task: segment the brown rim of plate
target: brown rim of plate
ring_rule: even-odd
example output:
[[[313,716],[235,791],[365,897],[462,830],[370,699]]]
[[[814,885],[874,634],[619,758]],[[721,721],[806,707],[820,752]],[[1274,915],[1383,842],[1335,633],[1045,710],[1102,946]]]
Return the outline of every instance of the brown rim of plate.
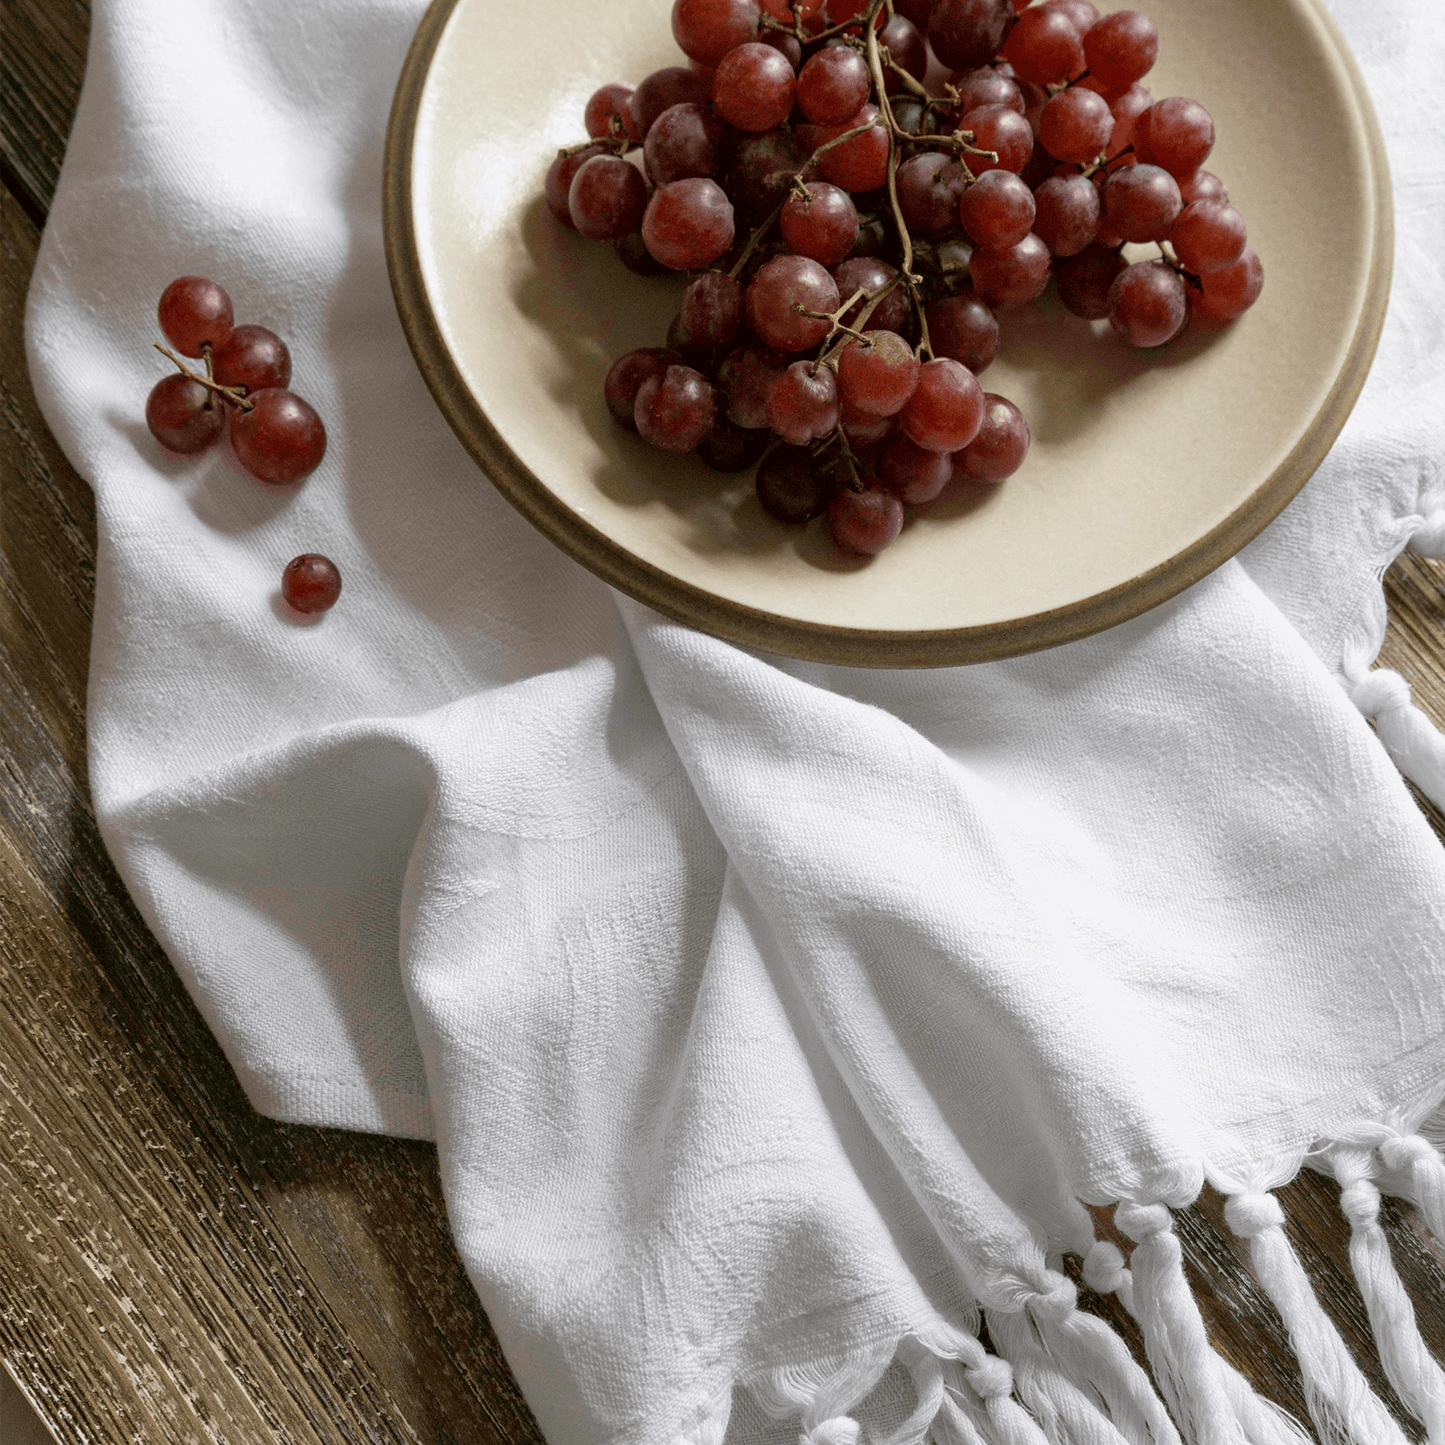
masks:
[[[384,240],[390,280],[400,320],[419,369],[448,423],[489,480],[544,535],[604,581],[666,616],[745,647],[810,661],[870,667],[938,667],[994,660],[1033,652],[1092,635],[1144,613],[1182,591],[1232,557],[1282,511],[1320,465],[1348,418],[1369,372],[1384,322],[1392,275],[1394,223],[1388,161],[1372,101],[1347,42],[1319,0],[1304,0],[1327,28],[1345,68],[1363,119],[1374,185],[1373,251],[1367,291],[1346,361],[1320,408],[1288,456],[1247,500],[1213,529],[1164,562],[1123,583],[1065,606],[998,623],[941,630],[877,630],[832,626],[793,619],[716,596],[646,562],[577,515],[537,478],[500,436],[465,383],[442,337],[422,279],[412,213],[412,152],[420,100],[435,49],[458,0],[432,0],[414,36],[395,91],[386,138],[383,187]]]

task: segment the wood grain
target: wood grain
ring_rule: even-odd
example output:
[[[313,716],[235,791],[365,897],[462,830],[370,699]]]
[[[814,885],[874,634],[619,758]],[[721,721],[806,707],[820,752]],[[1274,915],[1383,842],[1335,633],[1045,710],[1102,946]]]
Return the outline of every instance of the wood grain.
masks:
[[[536,1442],[540,1437],[507,1371],[446,1229],[435,1151],[422,1144],[278,1125],[256,1116],[103,852],[85,790],[84,697],[96,541],[90,493],[49,437],[30,394],[17,326],[0,331],[0,932],[0,1354],[61,1442],[428,1442]],[[0,124],[6,193],[0,196],[0,315],[18,317],[79,85],[88,9],[80,0],[0,0]],[[1178,1220],[1188,1271],[1217,1347],[1266,1394],[1299,1415],[1305,1406],[1284,1332],[1222,1220],[1222,1201],[1209,1194]],[[1332,1183],[1308,1174],[1281,1192],[1293,1241],[1326,1307],[1387,1399],[1346,1257],[1346,1235]],[[1381,661],[1408,676],[1425,711],[1445,724],[1445,568],[1407,556],[1386,577],[1392,622]],[[1383,1219],[1431,1347],[1445,1353],[1445,1268],[1411,1211],[1389,1203]],[[1142,1358],[1137,1331],[1115,1301],[1084,1292],[1084,1306],[1113,1321]]]

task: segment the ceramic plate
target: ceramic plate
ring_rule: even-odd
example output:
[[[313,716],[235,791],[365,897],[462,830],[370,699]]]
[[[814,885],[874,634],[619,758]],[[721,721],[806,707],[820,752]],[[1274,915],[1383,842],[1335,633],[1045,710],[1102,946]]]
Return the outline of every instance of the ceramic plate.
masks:
[[[1156,96],[1189,95],[1209,106],[1219,139],[1207,167],[1222,177],[1266,268],[1261,301],[1231,328],[1136,352],[1050,301],[1002,314],[1002,351],[980,380],[1022,406],[1034,438],[1025,467],[981,501],[950,501],[914,519],[888,551],[868,561],[842,559],[820,520],[801,530],[773,522],[758,507],[748,474],[722,478],[693,457],[659,452],[615,425],[602,400],[602,381],[612,360],[631,347],[661,345],[686,280],[635,277],[606,244],[588,242],[557,225],[543,203],[543,179],[558,147],[583,139],[582,108],[596,87],[682,61],[670,35],[668,0],[534,0],[522,7],[477,0],[434,0],[416,36],[394,99],[387,153],[385,236],[397,305],[414,354],[443,412],[488,478],[555,543],[607,581],[665,614],[743,644],[791,656],[873,666],[935,666],[1015,655],[1090,634],[1155,606],[1226,560],[1277,514],[1319,464],[1360,391],[1384,317],[1392,244],[1389,180],[1377,125],[1360,75],[1334,23],[1314,0],[1151,0],[1161,57],[1145,82]]]

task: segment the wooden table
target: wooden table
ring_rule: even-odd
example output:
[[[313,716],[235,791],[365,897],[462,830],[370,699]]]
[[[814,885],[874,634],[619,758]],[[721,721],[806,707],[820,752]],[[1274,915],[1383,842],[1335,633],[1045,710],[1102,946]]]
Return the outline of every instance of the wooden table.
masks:
[[[539,1439],[447,1233],[434,1148],[423,1144],[275,1124],[252,1112],[214,1040],[128,898],[101,845],[85,788],[84,702],[95,562],[92,496],[48,434],[30,391],[19,328],[24,296],[82,78],[89,15],[86,0],[0,0],[0,317],[0,391],[5,417],[0,432],[0,1357],[61,1442],[247,1445],[276,1442],[525,1442]],[[1209,1196],[1179,1220],[1192,1280],[1218,1347],[1271,1397],[1303,1418],[1304,1405],[1284,1333],[1222,1221],[1220,1200]],[[1330,1312],[1387,1399],[1349,1267],[1334,1185],[1310,1174],[1283,1191],[1291,1236]],[[1386,578],[1393,619],[1383,661],[1402,670],[1431,716],[1445,721],[1445,612],[1436,565],[1406,557]],[[1385,1224],[1432,1347],[1445,1351],[1445,1269],[1406,1208],[1387,1203]],[[1084,1294],[1085,1303],[1139,1341],[1114,1301]]]

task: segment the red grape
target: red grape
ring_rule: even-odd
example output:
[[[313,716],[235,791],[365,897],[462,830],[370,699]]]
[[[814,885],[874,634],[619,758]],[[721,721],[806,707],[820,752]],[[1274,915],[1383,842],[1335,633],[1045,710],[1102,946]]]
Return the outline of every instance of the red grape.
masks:
[[[796,86],[794,71],[786,57],[774,47],[755,42],[734,47],[719,62],[713,81],[712,99],[723,118],[737,129],[748,132],[767,132],[785,121],[793,108]]]
[[[792,353],[807,350],[821,342],[830,330],[830,321],[802,314],[800,309],[830,314],[839,308],[839,298],[836,284],[825,268],[807,257],[784,255],[775,257],[764,265],[748,287],[745,303],[748,322],[755,334],[767,345],[781,351]]]
[[[1135,126],[1139,117],[1154,104],[1154,99],[1150,91],[1136,83],[1110,101],[1110,111],[1114,118],[1114,125],[1107,143],[1107,151],[1110,157],[1115,157],[1132,144]]]
[[[962,194],[959,210],[964,229],[978,245],[1005,250],[1023,240],[1033,225],[1036,209],[1035,198],[1024,181],[1010,171],[995,169],[986,172]]]
[[[1221,180],[1210,172],[1201,169],[1178,179],[1183,203],[1188,206],[1198,201],[1210,200],[1228,204],[1228,193]]]
[[[900,422],[905,433],[922,449],[944,453],[959,450],[973,440],[981,424],[983,408],[983,393],[973,374],[960,363],[949,358],[934,358],[920,368],[917,384],[900,414]]]
[[[1019,16],[1001,51],[1019,77],[1040,85],[1056,84],[1078,76],[1085,68],[1085,55],[1079,31],[1066,12],[1046,6],[1037,6],[1026,10]]]
[[[589,159],[575,172],[569,191],[569,210],[574,227],[584,237],[594,240],[616,240],[640,228],[648,202],[646,181],[638,168],[619,156],[599,155]]]
[[[231,448],[244,469],[259,480],[274,484],[290,484],[301,480],[320,464],[326,449],[326,431],[318,415],[304,399],[283,388],[267,388],[248,395],[251,410],[239,409],[232,414],[230,425]]]
[[[710,107],[694,102],[683,102],[668,108],[653,122],[644,144],[644,157],[648,176],[656,186],[692,177],[715,177],[723,163],[728,134],[727,127]]]
[[[1132,11],[1118,11],[1102,18],[1083,35],[1083,51],[1090,74],[1117,92],[1125,91],[1148,72],[1157,58],[1159,45],[1157,29],[1147,15]]]
[[[1224,202],[1204,200],[1186,206],[1176,219],[1169,238],[1181,263],[1191,272],[1202,274],[1220,271],[1235,263],[1243,253],[1247,240],[1247,229],[1243,217],[1236,209]]]
[[[791,363],[788,354],[754,346],[737,349],[725,359],[718,372],[717,388],[728,418],[744,428],[764,429],[769,426],[766,410],[768,397]]]
[[[904,519],[902,504],[897,497],[875,487],[860,493],[845,489],[837,492],[828,507],[829,525],[834,541],[841,550],[862,555],[875,555],[889,545],[901,532]]]
[[[928,306],[925,314],[931,346],[935,356],[947,357],[959,362],[976,374],[985,369],[996,355],[999,347],[999,326],[992,310],[970,289],[938,300]]]
[[[772,390],[765,405],[768,422],[773,431],[790,445],[800,446],[829,435],[839,423],[838,386],[830,367],[807,361],[798,361],[791,364]]]
[[[971,477],[990,482],[998,482],[1013,474],[1023,463],[1031,441],[1030,431],[1020,410],[1014,403],[997,394],[985,393],[983,420],[976,438],[956,455],[955,460]]]
[[[285,388],[290,381],[291,365],[288,348],[277,335],[266,328],[253,325],[234,326],[223,342],[212,351],[212,374],[217,383],[230,387],[244,387],[248,394],[270,388]]]
[[[1188,300],[1185,284],[1177,272],[1161,261],[1148,261],[1127,266],[1112,282],[1108,297],[1109,321],[1116,333],[1135,346],[1146,348],[1164,344],[1179,332],[1188,316]]]
[[[976,176],[995,168],[1017,173],[1022,170],[1034,148],[1034,135],[1028,120],[1006,105],[982,106],[967,113],[959,121],[959,130],[974,133],[973,144],[980,150],[997,153],[998,161],[989,161],[987,157],[965,152],[960,158]]]
[[[891,60],[920,83],[926,74],[928,66],[927,42],[916,26],[904,16],[895,14],[879,32],[879,44],[888,50]],[[884,74],[889,92],[903,87],[903,81],[889,71]]]
[[[900,212],[910,232],[928,237],[941,236],[957,227],[960,206],[970,174],[955,160],[942,152],[930,151],[911,157],[898,167],[895,181]]]
[[[588,135],[595,138],[607,138],[611,133],[611,121],[615,115],[622,126],[623,133],[633,142],[641,139],[631,114],[629,103],[634,93],[632,88],[621,84],[609,84],[602,87],[589,99],[584,112],[584,122]]]
[[[1040,120],[1039,139],[1051,154],[1063,161],[1086,164],[1098,156],[1107,146],[1116,123],[1108,102],[1094,91],[1075,86],[1052,97],[1045,106]]]
[[[921,505],[934,499],[943,489],[952,475],[953,461],[950,454],[926,450],[918,446],[907,435],[895,434],[884,443],[878,458],[878,478],[880,486],[891,492],[910,505]]]
[[[693,177],[660,186],[647,204],[642,220],[642,235],[648,249],[655,258],[675,270],[699,269],[710,264],[726,251],[734,236],[733,208],[722,188],[712,179]]]
[[[232,302],[226,291],[215,282],[196,276],[183,276],[171,282],[163,292],[158,305],[158,321],[162,332],[181,355],[193,358],[202,357],[205,345],[216,348],[224,342],[233,325]]]
[[[895,268],[886,262],[873,257],[856,256],[845,260],[831,271],[842,303],[861,289],[868,293],[877,293],[898,274]],[[907,291],[903,285],[897,285],[880,300],[869,315],[866,324],[870,329],[900,331],[906,325],[910,310]],[[840,318],[843,325],[855,327],[866,301],[861,299]]]
[[[638,432],[646,440],[664,450],[687,451],[697,446],[713,425],[716,414],[716,397],[712,384],[696,370],[683,365],[670,365],[664,373],[648,376],[638,389],[634,405],[634,418]]]
[[[147,424],[153,436],[168,451],[191,456],[206,450],[219,439],[225,420],[225,406],[206,387],[176,371],[161,379],[152,389],[147,399],[145,413]]]
[[[683,358],[668,348],[637,348],[624,354],[613,363],[604,380],[604,399],[613,418],[628,429],[637,431],[634,411],[636,395],[643,382],[651,376],[663,374],[670,365],[682,364]]]
[[[783,445],[777,447],[766,455],[759,466],[755,484],[759,502],[768,514],[783,522],[800,525],[822,514],[827,508],[832,492],[832,483],[828,471],[806,448]]]
[[[851,192],[863,192],[879,189],[886,181],[889,150],[888,133],[883,125],[877,124],[817,157],[817,166],[827,180]],[[878,108],[870,103],[842,125],[819,129],[818,147],[875,119],[879,114]]]
[[[1114,279],[1129,265],[1118,253],[1094,241],[1078,254],[1060,262],[1054,272],[1060,301],[1069,312],[1088,320],[1102,320],[1108,313],[1108,294]]]
[[[1154,165],[1143,163],[1114,172],[1108,177],[1104,192],[1104,214],[1110,228],[1124,240],[1137,243],[1162,240],[1167,237],[1182,207],[1178,184],[1166,170]]]
[[[1213,148],[1215,133],[1211,116],[1203,105],[1183,97],[1173,97],[1157,102],[1139,117],[1134,127],[1133,144],[1141,162],[1157,165],[1177,177],[1190,175],[1201,166]]]
[[[741,471],[758,461],[769,443],[767,430],[742,428],[725,415],[717,415],[712,427],[698,444],[697,452],[701,460],[713,470],[726,473]]]
[[[962,70],[985,65],[999,52],[1015,20],[1015,12],[1010,0],[936,0],[928,19],[927,36],[938,59],[953,70]]]
[[[782,236],[794,253],[811,258],[827,268],[836,265],[847,256],[858,234],[859,226],[858,213],[848,193],[826,182],[810,182],[804,186],[809,198],[805,201],[794,191],[784,204],[779,221]]]
[[[989,304],[997,307],[1022,304],[1040,296],[1048,280],[1052,260],[1047,246],[1036,234],[1030,233],[1011,248],[997,250],[981,247],[975,250],[969,264],[969,275],[978,294]]]
[[[1023,97],[1016,80],[990,66],[982,66],[953,75],[950,82],[959,93],[960,100],[958,109],[960,114],[988,105],[1003,104],[1023,114],[1025,109]]]
[[[871,84],[867,64],[861,55],[846,46],[825,46],[808,59],[798,74],[796,94],[799,107],[810,121],[821,126],[840,125],[856,114],[868,100]]]
[[[610,153],[601,145],[593,145],[573,154],[559,153],[552,163],[546,178],[544,191],[546,203],[555,218],[571,229],[576,229],[571,217],[568,201],[571,183],[578,169],[590,158]]]
[[[1201,289],[1190,288],[1194,317],[1211,323],[1222,323],[1236,319],[1258,299],[1263,286],[1263,267],[1253,248],[1246,245],[1241,257],[1228,268],[1203,275],[1200,279]]]
[[[636,88],[630,102],[630,109],[639,139],[644,139],[659,116],[674,105],[682,103],[705,103],[710,99],[711,81],[683,67],[665,67],[649,74]]]
[[[784,198],[790,187],[792,178],[806,166],[810,150],[796,133],[787,129],[778,129],[758,135],[744,135],[739,142],[726,176],[725,187],[739,218],[746,224],[755,224],[770,214]]]
[[[296,611],[308,615],[315,614],[329,610],[339,598],[342,582],[339,570],[330,559],[321,554],[307,553],[293,558],[283,570],[281,592],[286,603]]]
[[[755,38],[760,25],[761,12],[757,0],[675,0],[672,13],[672,31],[677,44],[693,60],[706,67],[716,67],[730,50]]]
[[[1036,213],[1033,224],[1034,231],[1056,257],[1068,257],[1076,254],[1096,238],[1101,207],[1098,189],[1090,180],[1080,175],[1052,177],[1042,183],[1034,194]]]
[[[864,340],[850,339],[838,355],[838,387],[840,395],[853,411],[880,416],[893,416],[903,408],[916,386],[921,369],[921,364],[905,340],[894,331],[871,330],[863,333]]]

